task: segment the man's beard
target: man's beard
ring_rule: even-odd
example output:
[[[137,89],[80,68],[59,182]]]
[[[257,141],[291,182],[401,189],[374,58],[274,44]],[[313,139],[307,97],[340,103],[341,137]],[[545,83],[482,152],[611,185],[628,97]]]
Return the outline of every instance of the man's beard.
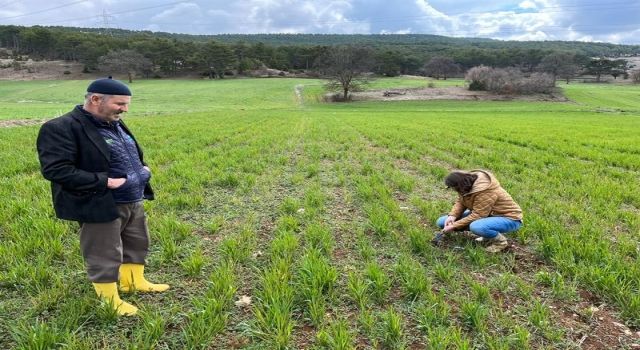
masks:
[[[108,113],[106,108],[100,108],[99,111],[101,114],[105,116],[105,119],[110,120],[119,120],[120,118],[120,114],[124,113],[121,111],[112,111]]]

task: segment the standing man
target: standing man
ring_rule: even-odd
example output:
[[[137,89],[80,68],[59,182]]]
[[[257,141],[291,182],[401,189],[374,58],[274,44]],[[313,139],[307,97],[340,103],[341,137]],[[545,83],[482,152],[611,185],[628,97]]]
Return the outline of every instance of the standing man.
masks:
[[[160,292],[168,290],[170,285],[149,283],[144,277],[144,266],[149,244],[149,237],[143,203],[143,199],[153,200],[154,196],[149,181],[151,174],[143,159],[143,153],[133,136],[121,119],[122,113],[127,112],[131,99],[131,91],[125,84],[110,78],[93,81],[88,87],[84,105],[78,105],[71,112],[47,122],[41,127],[37,141],[37,148],[43,176],[51,182],[53,202],[57,218],[80,222],[80,244],[88,275],[99,297],[110,304],[121,315],[136,315],[137,307],[120,299],[116,282],[119,281],[121,291]]]

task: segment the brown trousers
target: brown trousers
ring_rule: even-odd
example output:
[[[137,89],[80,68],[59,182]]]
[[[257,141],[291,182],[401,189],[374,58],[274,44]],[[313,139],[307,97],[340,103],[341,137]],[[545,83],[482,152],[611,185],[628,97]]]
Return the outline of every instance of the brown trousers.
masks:
[[[129,263],[144,264],[149,248],[149,237],[143,201],[133,203],[117,204],[119,217],[113,221],[102,223],[81,223],[80,236],[80,245],[89,280],[96,283],[118,282],[119,268],[122,263]]]

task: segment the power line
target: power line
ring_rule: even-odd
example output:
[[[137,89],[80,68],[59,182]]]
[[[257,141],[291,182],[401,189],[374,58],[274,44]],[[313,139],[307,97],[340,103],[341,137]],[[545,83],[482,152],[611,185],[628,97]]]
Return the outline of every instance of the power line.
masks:
[[[113,15],[120,14],[127,14],[133,12],[143,11],[145,10],[163,7],[184,3],[188,3],[190,1],[181,0],[183,1],[179,1],[162,4],[152,6],[137,8],[138,9],[125,10],[118,12],[114,12],[110,13]]]
[[[462,17],[468,15],[490,14],[509,12],[515,15],[547,14],[550,13],[567,13],[576,12],[580,10],[566,11],[522,12],[514,12],[519,9],[514,9],[510,10],[498,10],[490,12],[484,11],[471,11],[458,14],[424,15],[397,17],[389,18],[382,17],[359,20],[349,20],[348,23],[357,23],[361,22],[372,23],[377,23],[391,21],[398,21],[416,19],[441,18],[452,17]],[[602,4],[594,3],[590,4],[555,6],[540,7],[531,10],[541,11],[547,9],[576,8],[583,8],[583,10],[592,11],[623,9],[627,10],[631,7],[640,5],[640,3],[632,4],[621,2]],[[176,4],[185,3],[189,1],[177,1],[168,3],[111,13],[113,15],[118,14],[122,14],[169,6]],[[53,21],[41,22],[38,24],[49,24],[60,23],[93,18],[101,18],[102,15],[66,19]],[[313,24],[341,24],[346,22],[340,21],[320,21]],[[262,20],[249,21],[245,20],[238,23],[263,23]],[[286,23],[289,25],[295,25],[298,23],[301,25],[310,23],[308,20],[295,23]],[[191,24],[194,22],[180,22],[164,23],[157,24]],[[623,8],[615,5],[621,5],[623,4],[628,5]],[[20,15],[21,16],[27,16],[32,14]]]
[[[29,16],[36,14],[42,13],[58,9],[74,5],[80,3],[88,1],[89,0],[78,0],[80,1],[76,1],[69,3],[68,3],[54,7],[41,10],[25,14],[7,17],[0,18],[0,20],[12,19],[17,18]]]
[[[325,25],[353,23],[389,23],[403,21],[436,18],[440,19],[456,17],[460,18],[466,15],[481,14],[497,14],[494,12],[489,12],[471,11],[463,14],[455,15],[425,15],[398,17],[383,17],[358,20],[334,21],[324,21],[310,22],[315,25]],[[115,14],[125,14],[184,3],[188,1],[177,1],[168,3],[138,8],[112,13],[107,16],[105,11],[100,15],[91,16],[79,18],[76,20],[84,20],[92,18],[98,19],[102,19],[103,25],[109,32]],[[557,6],[540,7],[534,10],[540,11],[547,9],[570,8],[582,8],[582,11],[598,11],[623,9],[619,5],[625,3],[621,2],[616,2],[607,4],[593,3],[589,4]],[[581,28],[587,29],[592,28],[613,27],[618,28],[627,27],[633,25],[615,24],[609,25],[581,25],[565,26],[551,25],[541,26],[534,29],[536,31],[558,32]],[[520,33],[525,34],[533,32],[525,29],[513,28],[515,29],[505,29],[498,31],[489,31],[485,34],[479,34],[485,36],[494,36],[511,33],[515,34]],[[578,9],[565,11],[527,12],[515,12],[511,10],[499,11],[502,13],[507,12],[514,16],[529,15],[542,15],[556,12],[571,13],[579,10]],[[429,33],[438,33],[438,35],[479,35],[474,34],[470,31],[456,30],[433,30]],[[192,21],[190,22],[157,22],[153,24],[168,25],[183,25],[187,24],[196,25],[204,25],[209,23]],[[259,20],[252,21],[247,19],[235,22],[238,24],[261,24],[265,21]],[[282,26],[308,25],[310,21],[303,22],[295,22],[283,23]],[[40,24],[53,23],[58,23],[72,21],[76,19],[66,19],[55,21],[45,22]],[[631,7],[640,5],[640,2],[623,7],[626,11]]]
[[[151,9],[165,7],[177,4],[186,3],[190,1],[181,0],[183,1],[179,1],[162,4],[157,5],[138,8],[127,10],[116,12],[111,12],[110,15],[127,14],[135,12],[143,11]],[[69,19],[41,22],[38,24],[48,24],[61,23],[78,20],[95,19],[101,19],[103,15],[95,15],[93,16],[87,16]]]

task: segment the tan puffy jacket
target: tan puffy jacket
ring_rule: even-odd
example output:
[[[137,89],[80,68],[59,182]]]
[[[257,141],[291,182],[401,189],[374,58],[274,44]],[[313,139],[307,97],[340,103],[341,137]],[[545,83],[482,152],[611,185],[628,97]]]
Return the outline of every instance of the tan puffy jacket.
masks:
[[[459,219],[467,208],[472,213],[464,218],[454,222],[453,227],[457,230],[462,229],[475,220],[491,216],[498,216],[510,218],[516,220],[522,220],[523,216],[521,208],[501,186],[493,174],[485,170],[473,170],[469,172],[478,176],[469,193],[459,196],[449,214]]]

